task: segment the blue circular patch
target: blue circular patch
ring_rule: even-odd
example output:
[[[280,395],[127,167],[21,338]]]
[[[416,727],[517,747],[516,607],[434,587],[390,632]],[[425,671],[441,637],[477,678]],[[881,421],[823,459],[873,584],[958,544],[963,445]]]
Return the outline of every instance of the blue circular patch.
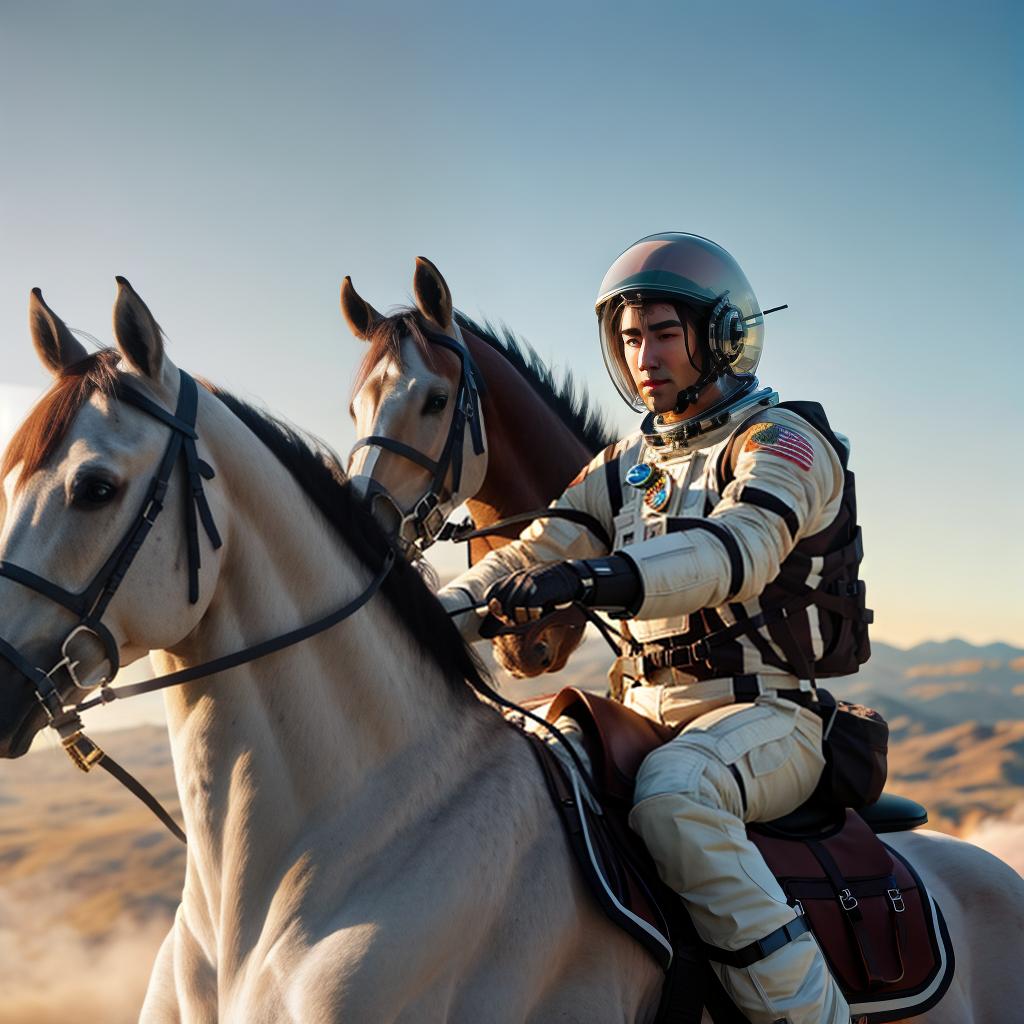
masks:
[[[625,479],[627,484],[633,487],[642,488],[646,486],[654,473],[654,469],[651,465],[644,463],[640,463],[630,468],[627,472]]]

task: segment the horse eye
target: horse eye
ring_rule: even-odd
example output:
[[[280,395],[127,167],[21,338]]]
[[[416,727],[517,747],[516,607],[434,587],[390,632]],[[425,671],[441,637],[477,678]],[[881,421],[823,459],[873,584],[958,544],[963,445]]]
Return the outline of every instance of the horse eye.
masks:
[[[118,492],[118,487],[108,479],[96,476],[88,476],[74,482],[72,493],[72,504],[77,507],[86,508],[95,508],[107,503],[113,499]]]
[[[423,410],[424,414],[438,413],[442,411],[446,408],[448,401],[448,395],[443,393],[437,393],[428,397]]]

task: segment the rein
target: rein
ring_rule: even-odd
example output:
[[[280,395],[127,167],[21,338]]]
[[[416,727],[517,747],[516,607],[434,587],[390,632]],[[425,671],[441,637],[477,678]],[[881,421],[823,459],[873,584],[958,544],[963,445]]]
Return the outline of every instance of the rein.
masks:
[[[188,588],[190,604],[198,603],[200,558],[198,526],[201,522],[214,550],[223,545],[203,490],[203,481],[215,478],[213,469],[198,456],[196,446],[197,384],[181,369],[177,407],[173,415],[125,383],[118,384],[113,394],[168,426],[172,434],[146,494],[140,513],[86,589],[77,595],[28,570],[8,562],[0,562],[0,575],[27,587],[78,614],[79,620],[60,645],[61,658],[48,671],[32,664],[18,649],[0,637],[0,655],[15,667],[33,689],[48,718],[48,726],[56,730],[69,757],[84,772],[99,764],[146,804],[179,841],[187,842],[183,832],[157,800],[135,779],[85,734],[80,712],[114,700],[176,686],[248,663],[299,643],[330,628],[357,612],[378,592],[396,560],[395,550],[389,549],[380,568],[363,591],[340,608],[308,624],[199,665],[137,683],[114,688],[106,685],[121,665],[116,641],[101,619],[161,511],[175,464],[182,460],[187,483],[184,508],[188,557]],[[91,634],[102,642],[110,668],[100,681],[98,697],[83,701],[72,699],[93,689],[95,684],[83,684],[75,673],[79,663],[70,652],[71,642],[81,634]],[[63,694],[54,678],[63,669],[71,684]]]
[[[448,516],[456,506],[462,475],[465,430],[468,424],[475,456],[485,452],[480,397],[485,391],[484,380],[466,347],[447,335],[425,333],[428,342],[453,352],[460,361],[460,374],[452,420],[440,457],[435,461],[411,446],[384,435],[369,435],[356,441],[349,453],[349,464],[356,450],[365,447],[376,447],[389,451],[415,463],[434,475],[429,488],[409,512],[404,511],[386,488],[371,477],[368,481],[366,497],[369,502],[380,500],[390,504],[399,517],[398,541],[407,557],[415,559],[442,534]],[[452,482],[448,498],[443,500],[444,482],[450,467],[452,472]]]

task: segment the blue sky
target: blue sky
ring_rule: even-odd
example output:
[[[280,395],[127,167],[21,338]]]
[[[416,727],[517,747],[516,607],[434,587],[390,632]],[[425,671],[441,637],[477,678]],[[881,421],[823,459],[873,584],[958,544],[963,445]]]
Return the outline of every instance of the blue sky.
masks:
[[[53,3],[7,2],[0,11],[0,125],[6,145],[0,180],[0,299],[5,385],[40,388],[46,381],[26,338],[25,303],[35,284],[68,322],[108,340],[114,274],[127,275],[166,329],[176,362],[269,405],[345,451],[354,438],[344,410],[359,350],[338,312],[338,285],[346,273],[378,308],[408,300],[414,256],[429,256],[447,277],[457,304],[471,314],[505,321],[559,366],[572,366],[624,431],[633,424],[601,368],[592,305],[599,280],[616,255],[639,236],[665,229],[694,231],[719,241],[739,259],[764,306],[788,302],[791,309],[769,318],[761,377],[790,398],[819,399],[853,446],[867,550],[865,573],[881,639],[903,646],[931,637],[1024,642],[1020,348],[1015,333],[1022,261],[1021,16],[1009,3],[755,3],[419,5]]]

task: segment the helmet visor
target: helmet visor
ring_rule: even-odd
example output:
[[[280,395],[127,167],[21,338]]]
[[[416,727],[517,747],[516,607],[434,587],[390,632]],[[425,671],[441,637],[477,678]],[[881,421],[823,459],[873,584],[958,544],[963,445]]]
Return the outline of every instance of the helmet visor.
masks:
[[[755,373],[763,345],[763,314],[749,282],[731,255],[715,243],[696,235],[674,232],[667,232],[642,239],[619,256],[602,281],[596,304],[602,353],[609,376],[622,397],[634,410],[643,411],[644,405],[630,374],[618,328],[623,299],[633,302],[662,301],[680,303],[697,312],[701,347],[708,355],[711,312],[724,296],[735,312],[724,311],[743,324],[742,336],[729,343],[724,353],[728,358],[728,372],[739,376]]]

